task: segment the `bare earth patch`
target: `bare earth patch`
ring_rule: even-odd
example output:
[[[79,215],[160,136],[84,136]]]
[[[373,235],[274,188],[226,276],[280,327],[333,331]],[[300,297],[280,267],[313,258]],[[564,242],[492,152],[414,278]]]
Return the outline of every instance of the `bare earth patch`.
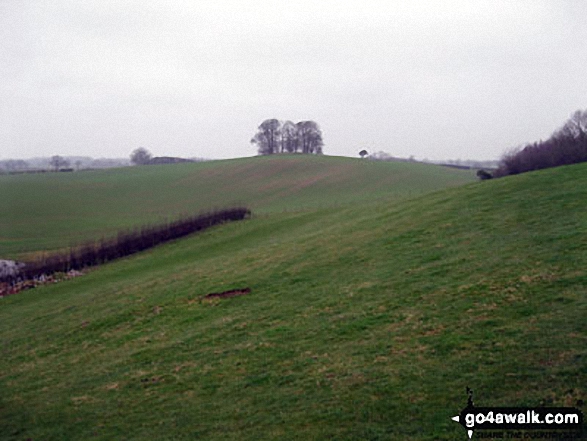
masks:
[[[213,298],[226,298],[244,295],[248,294],[251,292],[250,288],[245,288],[241,289],[238,289],[230,290],[218,293],[211,293],[207,294],[204,298],[208,299]]]

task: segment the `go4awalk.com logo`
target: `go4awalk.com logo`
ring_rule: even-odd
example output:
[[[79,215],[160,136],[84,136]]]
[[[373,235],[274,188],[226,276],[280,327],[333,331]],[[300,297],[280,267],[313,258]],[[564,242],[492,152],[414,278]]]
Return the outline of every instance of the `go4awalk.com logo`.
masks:
[[[468,401],[467,406],[456,416],[452,417],[453,421],[460,423],[465,429],[470,440],[476,431],[492,431],[491,433],[481,432],[479,438],[499,438],[510,439],[514,438],[535,439],[583,439],[583,415],[579,409],[570,407],[538,407],[534,408],[518,407],[476,407],[473,402],[473,391],[467,387]]]

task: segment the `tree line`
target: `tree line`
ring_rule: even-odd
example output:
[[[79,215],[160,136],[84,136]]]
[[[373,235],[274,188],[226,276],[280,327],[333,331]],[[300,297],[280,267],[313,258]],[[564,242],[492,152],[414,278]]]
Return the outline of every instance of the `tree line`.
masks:
[[[132,152],[130,156],[130,160],[132,164],[137,165],[149,165],[172,164],[191,162],[202,161],[204,159],[189,159],[177,157],[164,156],[160,157],[153,157],[151,153],[143,147],[139,147]]]
[[[13,174],[36,173],[42,173],[52,171],[58,172],[59,171],[88,170],[118,167],[124,167],[129,165],[128,160],[121,158],[101,158],[95,159],[91,157],[81,156],[65,156],[55,155],[50,157],[43,157],[31,158],[26,160],[14,159],[0,160],[0,174],[5,173]]]
[[[323,141],[322,132],[318,124],[312,120],[295,123],[289,120],[282,122],[276,119],[267,119],[260,124],[257,132],[253,137],[250,142],[257,146],[259,155],[266,155],[282,153],[322,154]]]
[[[578,110],[570,117],[562,127],[557,130],[546,140],[527,145],[509,152],[503,156],[497,169],[493,174],[493,178],[517,174],[530,171],[583,162],[587,162],[587,110]]]

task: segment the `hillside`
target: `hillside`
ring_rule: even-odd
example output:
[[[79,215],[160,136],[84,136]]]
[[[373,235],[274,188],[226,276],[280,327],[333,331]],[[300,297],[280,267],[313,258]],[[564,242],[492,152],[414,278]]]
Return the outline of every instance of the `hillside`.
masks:
[[[0,299],[0,436],[4,439],[156,439],[259,440],[386,439],[439,440],[465,439],[463,428],[450,420],[466,403],[465,386],[473,388],[478,406],[569,405],[585,399],[587,379],[587,209],[587,165],[577,165],[452,188],[408,200],[376,199],[340,206],[285,212],[269,192],[257,207],[270,215],[227,225],[93,270],[83,277]],[[225,299],[202,300],[207,293],[250,287],[249,295]]]
[[[387,199],[397,201],[436,190],[473,181],[474,173],[421,164],[371,162],[348,158],[301,155],[285,156],[280,155],[275,157],[260,157],[198,163],[150,166],[83,172],[34,175],[0,176],[0,258],[17,258],[33,251],[58,249],[113,233],[119,229],[175,217],[181,214],[238,204],[248,205],[256,214],[263,214],[311,208],[342,205],[367,200]]]

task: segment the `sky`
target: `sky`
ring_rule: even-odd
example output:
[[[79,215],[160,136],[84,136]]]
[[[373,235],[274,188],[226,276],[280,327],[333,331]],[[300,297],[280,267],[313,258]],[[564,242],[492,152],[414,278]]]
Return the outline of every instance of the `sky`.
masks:
[[[0,0],[0,159],[61,155],[101,157],[128,157],[132,150],[144,146],[156,156],[230,158],[256,155],[256,147],[249,142],[263,119],[316,120],[323,132],[325,155],[357,156],[359,150],[384,151],[394,156],[434,159],[498,159],[507,149],[549,137],[575,110],[587,108],[587,3],[583,0],[480,0],[330,1],[126,0]]]

